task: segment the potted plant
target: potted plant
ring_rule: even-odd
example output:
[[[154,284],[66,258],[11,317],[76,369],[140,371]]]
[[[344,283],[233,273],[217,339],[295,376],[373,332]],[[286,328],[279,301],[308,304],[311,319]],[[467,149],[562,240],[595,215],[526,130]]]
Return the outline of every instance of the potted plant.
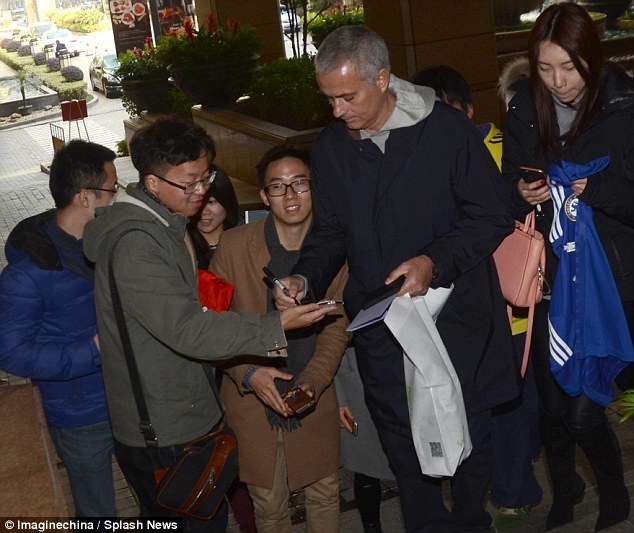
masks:
[[[19,84],[23,103],[22,106],[18,107],[18,112],[23,116],[32,114],[33,105],[27,105],[25,89],[28,85],[38,90],[41,84],[39,79],[24,70],[21,69],[16,71],[16,78]]]
[[[348,5],[338,2],[335,6],[331,7],[320,13],[311,20],[308,25],[308,31],[311,36],[313,45],[317,48],[326,36],[337,28],[347,25],[362,25],[365,23],[363,5]]]
[[[172,82],[190,99],[207,107],[224,106],[232,104],[243,92],[250,77],[258,68],[260,41],[254,28],[249,26],[244,26],[234,21],[228,21],[219,27],[214,16],[210,13],[205,24],[198,30],[194,29],[190,21],[186,21],[183,35],[165,37],[156,48],[157,60],[168,66]]]
[[[314,75],[314,62],[312,57],[304,56],[299,58],[279,59],[263,67],[253,77],[247,91],[248,99],[242,99],[234,109],[206,109],[196,106],[192,108],[193,120],[205,128],[217,143],[217,162],[232,176],[257,185],[256,164],[265,152],[274,146],[283,144],[309,148],[321,129],[333,117],[330,107],[324,96],[320,94]]]
[[[171,87],[167,77],[169,77],[166,65],[157,60],[156,52],[151,37],[147,37],[143,49],[127,50],[118,56],[119,65],[114,74],[121,80],[121,85],[125,96],[136,108],[135,112],[146,110],[153,112],[163,112],[168,108],[169,102],[168,93]]]
[[[296,130],[304,130],[323,126],[329,122],[332,116],[330,107],[325,97],[320,93],[315,77],[314,61],[312,57],[306,55],[287,59],[280,58],[267,65],[263,66],[254,76],[247,91],[249,98],[245,113]]]

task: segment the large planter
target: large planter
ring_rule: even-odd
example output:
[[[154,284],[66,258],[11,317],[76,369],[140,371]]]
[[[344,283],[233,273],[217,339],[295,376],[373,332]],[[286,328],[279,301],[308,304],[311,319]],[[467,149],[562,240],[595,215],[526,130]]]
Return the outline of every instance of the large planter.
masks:
[[[231,110],[221,109],[205,109],[200,106],[193,106],[192,111],[193,121],[202,126],[215,141],[217,152],[215,162],[227,172],[230,176],[257,186],[258,182],[256,165],[264,154],[273,147],[279,145],[291,145],[306,149],[310,147],[322,128],[317,128],[305,130],[294,130]]]
[[[198,65],[170,65],[168,69],[170,73],[170,81],[191,100],[205,107],[221,107],[231,106],[244,92],[253,73],[259,69],[259,55],[254,55],[245,60],[233,63]]]
[[[167,78],[154,78],[152,79],[128,80],[124,79],[121,83],[123,91],[127,98],[135,104],[139,109],[139,111],[145,110],[156,113],[166,112],[169,107],[169,103],[168,92],[172,86]]]

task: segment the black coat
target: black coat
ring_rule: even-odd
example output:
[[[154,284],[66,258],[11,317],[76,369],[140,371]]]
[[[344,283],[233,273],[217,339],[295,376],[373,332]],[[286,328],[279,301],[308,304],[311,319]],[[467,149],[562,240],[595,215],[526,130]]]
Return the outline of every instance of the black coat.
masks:
[[[514,215],[520,220],[533,208],[517,193],[518,167],[524,165],[546,169],[553,162],[560,159],[583,164],[603,156],[610,156],[612,162],[606,169],[589,178],[584,192],[579,196],[580,200],[593,208],[594,222],[610,264],[622,301],[634,301],[634,81],[617,66],[609,64],[605,68],[605,82],[603,96],[604,107],[602,112],[580,135],[573,148],[560,146],[557,154],[545,154],[537,150],[538,137],[537,114],[529,79],[520,80],[512,88],[517,91],[510,103],[505,126],[502,165],[504,176],[511,187],[511,194],[514,199]],[[553,216],[552,200],[541,205],[541,212],[537,217],[537,226],[547,239]],[[547,263],[546,278],[552,284],[558,263],[551,246],[547,245]]]
[[[294,271],[307,276],[312,297],[319,298],[332,278],[347,259],[351,275],[344,296],[349,317],[354,317],[359,310],[365,294],[383,284],[388,274],[403,261],[425,253],[434,261],[438,274],[433,286],[455,284],[454,291],[437,321],[437,325],[461,382],[466,406],[470,415],[517,396],[518,374],[512,354],[508,321],[497,278],[490,255],[504,236],[511,231],[513,221],[497,195],[496,187],[502,188],[500,175],[480,136],[464,115],[442,104],[436,104],[430,115],[415,125],[391,130],[384,153],[370,140],[353,139],[343,123],[336,121],[324,130],[314,145],[311,177],[315,224],[304,243],[301,258]],[[381,323],[360,331],[355,338],[359,367],[366,389],[366,396],[375,417],[387,425],[403,416],[398,411],[405,396],[402,351],[385,326]]]

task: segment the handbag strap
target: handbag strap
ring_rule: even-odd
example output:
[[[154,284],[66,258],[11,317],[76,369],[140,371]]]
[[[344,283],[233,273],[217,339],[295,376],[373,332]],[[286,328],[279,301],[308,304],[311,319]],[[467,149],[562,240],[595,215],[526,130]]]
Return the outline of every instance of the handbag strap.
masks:
[[[524,225],[520,224],[520,229],[524,232],[532,236],[535,236],[535,221],[536,223],[535,214],[534,208],[526,217],[523,224]]]
[[[149,412],[144,398],[140,376],[131,341],[128,328],[124,316],[120,295],[114,274],[114,253],[117,245],[123,236],[134,231],[140,231],[154,238],[151,234],[137,228],[130,228],[117,236],[112,245],[108,261],[108,275],[114,313],[125,357],[132,388],[140,420],[139,427],[145,441],[146,447],[159,447],[158,438],[150,420]],[[207,363],[202,363],[206,375],[219,406],[222,406],[211,366]]]
[[[532,337],[532,332],[534,317],[535,305],[536,305],[533,301],[529,306],[528,319],[526,335],[524,350],[521,367],[521,377],[524,378],[526,374],[529,360],[530,353],[530,349]]]

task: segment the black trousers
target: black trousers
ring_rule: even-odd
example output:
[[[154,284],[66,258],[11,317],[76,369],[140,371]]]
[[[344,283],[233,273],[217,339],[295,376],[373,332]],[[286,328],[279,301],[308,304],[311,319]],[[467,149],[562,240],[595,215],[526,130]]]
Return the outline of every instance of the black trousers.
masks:
[[[186,443],[180,445],[152,448],[131,447],[118,442],[115,438],[114,445],[115,453],[120,467],[128,483],[134,491],[139,501],[141,517],[178,517],[183,518],[183,531],[187,533],[205,532],[210,533],[226,533],[228,521],[228,506],[224,500],[215,516],[209,521],[190,518],[161,507],[156,502],[156,485],[153,472],[155,470],[173,466],[178,460]]]
[[[490,410],[480,413],[468,420],[473,449],[469,458],[461,464],[452,480],[452,494],[454,503],[451,513],[444,504],[441,489],[442,480],[424,475],[421,470],[412,438],[405,387],[402,350],[383,324],[368,327],[355,341],[358,366],[364,385],[366,403],[378,431],[381,442],[397,481],[406,530],[412,533],[489,532],[491,517],[483,508],[490,478],[491,454],[490,436],[491,420]]]
[[[552,373],[550,366],[548,319],[549,300],[544,300],[536,306],[533,330],[532,347],[532,361],[539,398],[540,411],[552,419],[562,421],[570,431],[585,432],[606,422],[605,409],[583,394],[575,397],[570,396],[559,386]]]

